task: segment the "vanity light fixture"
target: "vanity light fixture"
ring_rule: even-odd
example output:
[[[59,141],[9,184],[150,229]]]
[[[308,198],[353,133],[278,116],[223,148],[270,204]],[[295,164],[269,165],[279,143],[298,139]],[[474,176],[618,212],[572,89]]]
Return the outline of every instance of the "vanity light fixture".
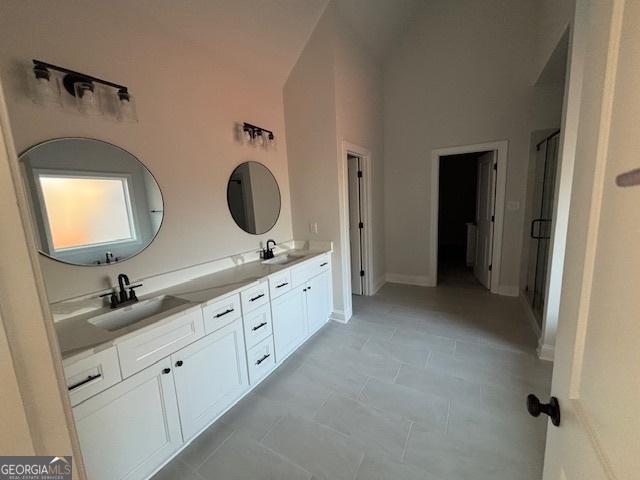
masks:
[[[34,101],[39,104],[50,103],[62,104],[61,97],[60,78],[65,91],[76,99],[76,106],[80,112],[90,115],[97,115],[104,114],[106,110],[113,111],[119,121],[137,122],[137,116],[134,98],[129,92],[126,86],[118,84],[82,73],[34,59],[33,60],[33,79],[35,83],[34,94]],[[113,109],[104,109],[103,100],[109,100],[113,105]]]
[[[273,145],[275,137],[273,132],[246,122],[242,126],[244,140],[252,144],[254,143],[260,146],[269,147],[267,146]]]

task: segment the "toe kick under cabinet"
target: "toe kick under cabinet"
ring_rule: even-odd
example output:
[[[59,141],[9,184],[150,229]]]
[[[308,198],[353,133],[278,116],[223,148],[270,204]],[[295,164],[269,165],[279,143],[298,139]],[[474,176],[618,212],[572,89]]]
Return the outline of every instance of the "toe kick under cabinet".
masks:
[[[207,301],[200,306],[162,322],[157,328],[146,328],[131,339],[124,339],[114,346],[76,361],[64,361],[71,395],[75,420],[89,480],[145,480],[202,431],[230,408],[253,387],[263,380],[287,357],[328,321],[331,307],[331,276],[329,254],[321,254],[251,284],[236,293]],[[152,347],[152,355],[142,351]]]

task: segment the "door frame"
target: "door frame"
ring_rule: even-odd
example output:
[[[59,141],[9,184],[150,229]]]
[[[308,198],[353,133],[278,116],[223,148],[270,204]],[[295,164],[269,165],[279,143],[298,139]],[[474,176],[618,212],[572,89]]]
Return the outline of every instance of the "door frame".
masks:
[[[502,251],[502,242],[504,219],[504,212],[506,189],[506,172],[508,149],[508,140],[502,140],[483,143],[448,147],[433,149],[431,153],[431,178],[430,185],[431,199],[429,212],[430,236],[430,261],[432,276],[429,286],[437,286],[438,266],[438,228],[439,206],[439,174],[441,157],[453,155],[490,151],[496,151],[496,160],[497,164],[495,198],[495,216],[491,263],[492,267],[490,285],[491,293],[506,295],[516,295],[508,285],[502,288],[499,282],[500,278]]]
[[[372,194],[372,160],[371,152],[365,148],[343,140],[341,145],[340,166],[341,177],[339,181],[342,194],[340,200],[340,210],[342,218],[341,227],[341,247],[343,254],[342,270],[343,278],[343,292],[345,300],[345,311],[347,303],[351,312],[351,297],[352,293],[351,282],[351,259],[349,225],[348,178],[348,154],[359,157],[361,161],[361,171],[363,172],[361,196],[362,209],[361,214],[364,225],[362,233],[364,239],[362,246],[363,267],[365,272],[363,286],[363,296],[370,296],[376,294],[373,279],[373,260],[372,256],[373,248],[372,232],[374,228]]]
[[[73,456],[73,477],[82,480],[87,478],[74,421],[62,364],[62,359],[49,306],[34,233],[30,227],[28,198],[22,181],[18,157],[11,130],[2,83],[0,81],[0,213],[7,234],[0,236],[0,250],[12,254],[0,256],[0,270],[9,281],[0,281],[0,302],[2,306],[0,345],[10,346],[1,356],[5,361],[0,373],[10,389],[12,385],[19,387],[13,400],[5,406],[6,414],[12,415],[12,448],[15,455],[46,455]]]

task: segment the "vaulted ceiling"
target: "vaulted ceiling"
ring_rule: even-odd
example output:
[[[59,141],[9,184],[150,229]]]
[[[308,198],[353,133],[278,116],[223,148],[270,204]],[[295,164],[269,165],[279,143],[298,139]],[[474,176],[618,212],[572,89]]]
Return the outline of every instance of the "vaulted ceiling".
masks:
[[[262,80],[283,85],[297,60],[329,0],[137,0],[123,5],[127,12],[136,14],[159,24],[166,30],[208,51],[224,62],[234,65],[248,73],[259,74]],[[378,60],[383,60],[388,54],[393,45],[399,41],[406,26],[424,0],[335,0],[339,12],[353,31]]]

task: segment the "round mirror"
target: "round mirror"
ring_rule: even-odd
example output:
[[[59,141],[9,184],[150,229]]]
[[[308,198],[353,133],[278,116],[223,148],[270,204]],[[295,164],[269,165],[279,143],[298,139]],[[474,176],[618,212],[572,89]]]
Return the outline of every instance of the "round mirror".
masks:
[[[99,140],[80,138],[61,138],[48,141],[31,147],[20,156],[33,214],[34,229],[39,243],[40,252],[56,260],[76,265],[103,265],[121,261],[131,257],[145,249],[154,239],[161,225],[163,217],[163,201],[159,186],[150,172],[135,156],[116,146]]]
[[[227,199],[230,212],[237,225],[245,231],[252,234],[263,234],[272,229],[280,215],[281,201],[280,191],[276,179],[270,170],[259,162],[251,161],[240,164],[232,173],[229,180],[227,190]]]

